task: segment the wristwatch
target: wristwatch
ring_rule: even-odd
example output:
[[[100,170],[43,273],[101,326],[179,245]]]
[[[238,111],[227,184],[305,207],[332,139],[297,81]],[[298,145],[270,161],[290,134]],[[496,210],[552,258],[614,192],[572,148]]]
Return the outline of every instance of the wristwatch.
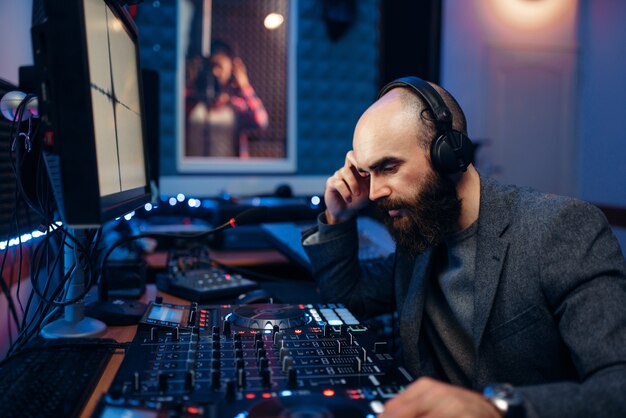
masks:
[[[497,385],[484,387],[483,395],[500,413],[502,417],[509,418],[525,418],[525,412],[522,394],[509,384],[499,384]]]

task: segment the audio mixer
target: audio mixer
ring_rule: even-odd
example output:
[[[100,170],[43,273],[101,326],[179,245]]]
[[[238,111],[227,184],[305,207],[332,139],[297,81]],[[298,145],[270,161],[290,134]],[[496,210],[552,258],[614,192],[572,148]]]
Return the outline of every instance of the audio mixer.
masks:
[[[412,379],[405,369],[397,365],[386,343],[377,341],[373,333],[341,305],[295,305],[269,304],[201,306],[196,303],[189,305],[176,305],[152,302],[144,317],[108,392],[101,400],[94,416],[189,417],[234,417],[238,418],[283,417],[373,417],[384,409],[384,402],[402,390]]]

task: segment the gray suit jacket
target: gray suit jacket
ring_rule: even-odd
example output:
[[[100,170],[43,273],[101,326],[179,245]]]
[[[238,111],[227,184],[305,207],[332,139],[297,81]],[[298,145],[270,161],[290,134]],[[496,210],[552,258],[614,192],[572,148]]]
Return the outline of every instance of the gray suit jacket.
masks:
[[[517,386],[526,399],[527,416],[555,417],[626,416],[626,262],[603,214],[594,206],[575,199],[543,194],[527,189],[502,185],[483,177],[481,181],[481,197],[478,230],[474,292],[475,305],[472,337],[476,362],[472,388],[478,390],[488,384],[507,382]],[[424,303],[424,280],[429,277],[431,266],[431,250],[414,259],[399,251],[383,262],[360,265],[357,256],[357,231],[354,223],[342,233],[330,239],[320,236],[320,243],[304,246],[312,262],[322,297],[329,302],[343,303],[357,315],[366,316],[398,310],[405,366],[416,376],[422,375],[426,365],[421,363],[418,346]]]

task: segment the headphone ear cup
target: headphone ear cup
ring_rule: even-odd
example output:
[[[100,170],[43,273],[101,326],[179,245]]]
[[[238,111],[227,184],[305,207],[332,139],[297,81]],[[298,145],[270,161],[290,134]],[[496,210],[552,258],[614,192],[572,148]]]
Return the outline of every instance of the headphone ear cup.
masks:
[[[446,133],[444,133],[431,142],[430,155],[433,166],[440,174],[445,175],[453,174],[462,171],[463,167],[459,163],[455,154],[453,146],[451,145]],[[465,135],[458,131],[451,131],[451,134],[455,136],[456,143],[460,143],[461,154],[464,166],[466,167],[473,162],[474,152],[473,146],[471,140]]]

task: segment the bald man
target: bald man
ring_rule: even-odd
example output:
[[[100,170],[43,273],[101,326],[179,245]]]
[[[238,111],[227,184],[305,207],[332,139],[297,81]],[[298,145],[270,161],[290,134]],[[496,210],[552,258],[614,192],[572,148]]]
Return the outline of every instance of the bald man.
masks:
[[[326,211],[319,217],[318,228],[303,238],[323,298],[330,303],[343,303],[358,316],[365,317],[398,310],[403,363],[417,380],[385,405],[384,417],[559,417],[626,416],[626,262],[603,214],[592,205],[570,198],[542,194],[533,190],[501,185],[477,173],[465,151],[471,147],[463,112],[454,98],[441,87],[410,76],[384,88],[380,98],[362,115],[354,131],[353,149],[347,152],[344,165],[327,180],[325,194]],[[396,252],[382,262],[359,265],[355,214],[373,201],[396,243]]]

